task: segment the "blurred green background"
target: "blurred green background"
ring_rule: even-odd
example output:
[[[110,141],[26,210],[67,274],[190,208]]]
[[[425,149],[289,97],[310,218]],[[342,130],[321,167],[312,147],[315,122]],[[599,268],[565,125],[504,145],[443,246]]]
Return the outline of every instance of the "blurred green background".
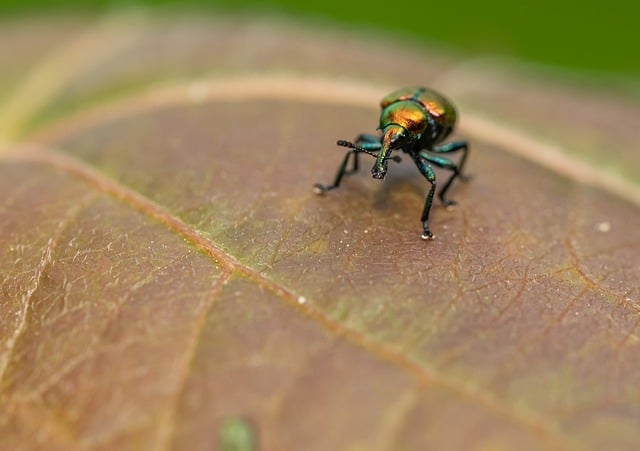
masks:
[[[640,31],[637,23],[640,16],[640,3],[629,0],[587,0],[579,1],[547,0],[532,1],[470,0],[444,1],[433,0],[415,1],[371,0],[367,1],[273,0],[139,0],[135,1],[83,0],[0,0],[0,17],[10,18],[16,15],[49,14],[55,11],[66,10],[86,12],[100,12],[135,6],[152,7],[166,10],[198,8],[236,12],[290,16],[296,20],[323,24],[332,23],[349,29],[364,29],[371,33],[409,37],[421,42],[448,47],[467,56],[507,56],[584,74],[588,76],[640,80]]]

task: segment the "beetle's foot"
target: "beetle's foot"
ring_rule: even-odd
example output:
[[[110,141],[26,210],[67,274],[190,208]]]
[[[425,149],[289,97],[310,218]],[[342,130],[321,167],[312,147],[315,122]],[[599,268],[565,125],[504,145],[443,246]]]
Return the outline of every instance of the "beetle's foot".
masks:
[[[317,183],[313,185],[313,187],[314,193],[318,195],[322,195],[326,193],[329,189],[329,188],[324,185]]]
[[[427,225],[426,224],[422,227],[424,227],[424,230],[421,236],[422,239],[425,240],[432,240],[434,239],[434,235],[433,234],[429,229]]]

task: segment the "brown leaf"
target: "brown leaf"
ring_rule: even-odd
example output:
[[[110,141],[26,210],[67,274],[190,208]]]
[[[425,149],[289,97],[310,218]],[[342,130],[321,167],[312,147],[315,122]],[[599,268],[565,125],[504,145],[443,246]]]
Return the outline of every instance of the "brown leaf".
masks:
[[[637,132],[613,119],[633,124],[640,118],[639,104],[495,67],[505,83],[460,60],[334,33],[316,33],[272,23],[190,18],[168,19],[107,18],[74,37],[81,21],[32,23],[28,40],[18,25],[0,30],[1,42],[17,41],[25,50],[25,78],[2,78],[0,170],[0,296],[2,349],[0,355],[0,434],[6,449],[217,449],[230,421],[250,429],[260,450],[635,449],[640,421],[640,335],[640,231]],[[475,178],[452,188],[459,205],[451,212],[437,205],[431,213],[435,241],[421,241],[419,217],[427,184],[408,161],[392,166],[384,184],[368,177],[368,167],[322,198],[313,194],[312,183],[330,181],[343,155],[334,142],[376,129],[379,99],[389,89],[411,84],[440,86],[462,105],[460,134],[472,143],[469,167]],[[585,146],[586,129],[612,147]],[[49,56],[40,56],[52,41],[47,36],[60,36]],[[593,156],[606,151],[606,165]],[[2,52],[0,66],[4,67],[10,52]]]

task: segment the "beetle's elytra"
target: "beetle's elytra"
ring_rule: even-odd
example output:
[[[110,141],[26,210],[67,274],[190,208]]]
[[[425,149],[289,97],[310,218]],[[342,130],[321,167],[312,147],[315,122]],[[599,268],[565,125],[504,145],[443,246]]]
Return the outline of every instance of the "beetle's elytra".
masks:
[[[379,129],[382,131],[381,136],[362,134],[357,137],[354,143],[342,140],[336,143],[349,149],[338,169],[334,182],[330,185],[314,184],[315,193],[322,194],[339,186],[344,175],[358,171],[359,154],[364,153],[374,156],[376,160],[371,170],[373,178],[382,179],[386,176],[389,159],[399,161],[400,157],[391,155],[394,150],[400,150],[411,157],[420,172],[431,185],[426,198],[421,218],[423,228],[422,239],[432,239],[433,235],[428,226],[428,220],[436,185],[436,176],[430,164],[451,171],[452,175],[440,189],[438,195],[445,207],[456,203],[444,197],[455,178],[462,177],[462,172],[468,153],[469,147],[466,141],[457,141],[440,144],[454,129],[457,117],[456,109],[450,101],[438,92],[422,87],[412,87],[397,90],[382,99]],[[448,158],[431,154],[446,154],[462,150],[462,157],[457,165]],[[351,157],[353,161],[351,169],[347,169]]]

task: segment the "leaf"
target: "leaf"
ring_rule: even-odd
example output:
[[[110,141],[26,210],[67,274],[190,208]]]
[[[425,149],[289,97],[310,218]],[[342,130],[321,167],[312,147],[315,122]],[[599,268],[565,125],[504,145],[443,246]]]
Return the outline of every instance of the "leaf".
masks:
[[[238,19],[127,17],[108,17],[75,36],[83,21],[52,20],[2,28],[0,42],[19,42],[25,74],[2,77],[0,172],[0,296],[2,349],[0,356],[0,435],[6,449],[216,449],[229,434],[229,421],[241,421],[244,445],[264,450],[585,449],[636,449],[639,418],[640,231],[637,132],[630,126],[640,118],[639,103],[543,80],[497,65],[490,70],[452,58],[343,35]],[[431,224],[436,240],[421,241],[418,221],[427,185],[408,161],[393,167],[382,185],[362,170],[324,198],[312,194],[312,183],[331,180],[343,154],[334,142],[376,128],[379,98],[395,87],[416,84],[429,84],[448,93],[461,105],[460,135],[471,141],[470,169],[474,179],[454,186],[455,210],[433,207]],[[1,51],[0,66],[6,67],[13,52]]]

